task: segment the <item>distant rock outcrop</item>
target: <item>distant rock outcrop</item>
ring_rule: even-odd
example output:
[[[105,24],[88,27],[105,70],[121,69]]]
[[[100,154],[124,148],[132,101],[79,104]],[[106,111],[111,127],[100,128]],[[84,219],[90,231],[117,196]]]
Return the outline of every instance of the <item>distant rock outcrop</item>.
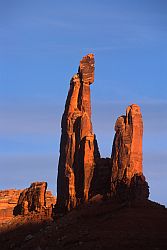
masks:
[[[127,108],[126,112],[126,116],[122,116],[117,119],[115,126],[115,130],[116,132],[114,140],[111,159],[112,159],[111,180],[111,193],[121,200],[132,199],[147,199],[149,195],[148,185],[143,175],[142,158],[142,147],[143,125],[142,116],[140,110],[140,106],[133,104]]]
[[[78,73],[73,76],[70,83],[70,87],[61,124],[62,130],[60,149],[60,154],[58,170],[57,191],[57,207],[61,210],[69,210],[79,204],[88,199],[89,195],[89,190],[93,174],[96,159],[100,157],[95,134],[93,133],[91,119],[90,85],[94,80],[94,58],[93,54],[87,54],[80,62]]]
[[[32,183],[29,188],[24,189],[20,194],[17,204],[17,205],[14,210],[14,215],[26,215],[31,212],[46,213],[46,216],[48,213],[48,215],[52,213],[52,207],[55,203],[56,202],[55,198],[51,193],[50,191],[46,191],[47,187],[47,183],[45,182],[34,182],[36,183]]]

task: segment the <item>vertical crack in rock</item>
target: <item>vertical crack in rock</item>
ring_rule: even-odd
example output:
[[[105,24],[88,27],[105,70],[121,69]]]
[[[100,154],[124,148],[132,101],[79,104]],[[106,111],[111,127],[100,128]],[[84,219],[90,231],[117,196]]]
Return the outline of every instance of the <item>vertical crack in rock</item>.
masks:
[[[96,159],[100,157],[95,135],[92,130],[91,115],[90,86],[94,80],[94,54],[87,54],[80,62],[78,73],[73,76],[70,83],[70,87],[67,98],[64,112],[61,124],[62,131],[61,136],[60,153],[58,169],[57,190],[57,206],[61,211],[69,210],[79,204],[88,199],[89,195],[89,190],[93,174]]]
[[[126,116],[122,116],[117,119],[115,126],[115,130],[116,132],[113,144],[112,155],[112,159],[111,190],[112,194],[116,196],[119,200],[136,199],[144,199],[148,198],[149,192],[147,183],[143,175],[142,160],[142,147],[143,125],[142,116],[140,110],[140,106],[133,104],[127,108],[126,112]]]

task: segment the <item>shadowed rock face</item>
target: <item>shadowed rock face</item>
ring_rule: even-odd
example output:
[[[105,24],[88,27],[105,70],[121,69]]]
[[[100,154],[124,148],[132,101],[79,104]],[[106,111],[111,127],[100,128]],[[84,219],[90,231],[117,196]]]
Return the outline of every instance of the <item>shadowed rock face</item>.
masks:
[[[133,104],[127,108],[126,112],[126,116],[122,116],[117,119],[115,126],[115,130],[116,132],[113,145],[112,154],[111,187],[111,192],[115,195],[121,199],[125,199],[130,198],[138,198],[142,199],[148,198],[149,193],[148,189],[148,185],[143,175],[142,160],[142,147],[143,125],[142,116],[140,110],[140,106]]]
[[[57,208],[64,210],[68,210],[83,202],[84,200],[88,200],[90,184],[92,179],[96,158],[99,158],[99,153],[96,139],[92,129],[91,116],[90,87],[94,80],[94,58],[93,54],[89,54],[80,61],[80,65],[77,74],[73,76],[70,83],[70,87],[61,124],[62,131],[60,147],[60,154],[58,170],[57,191]]]
[[[94,173],[91,184],[90,191],[90,198],[99,194],[103,196],[103,198],[107,198],[107,197],[111,190],[111,158],[100,158],[96,160],[96,164],[95,166]]]

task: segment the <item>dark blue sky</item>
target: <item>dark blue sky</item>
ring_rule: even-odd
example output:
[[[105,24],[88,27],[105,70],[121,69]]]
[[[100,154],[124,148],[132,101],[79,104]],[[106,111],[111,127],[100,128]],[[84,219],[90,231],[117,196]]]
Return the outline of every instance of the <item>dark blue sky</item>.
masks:
[[[80,59],[87,53],[94,53],[96,62],[95,83],[91,86],[92,92],[92,113],[94,132],[96,133],[102,156],[110,156],[116,118],[124,113],[127,106],[133,103],[139,104],[143,113],[144,125],[144,172],[149,182],[152,199],[167,205],[166,191],[167,185],[167,74],[167,0],[161,0],[72,0],[68,1],[48,0],[31,0],[27,1],[17,0],[0,1],[0,132],[0,189],[11,188],[24,188],[34,181],[47,180],[50,188],[55,192],[56,188],[57,164],[59,152],[60,128],[60,122],[69,86],[70,79],[77,70]]]

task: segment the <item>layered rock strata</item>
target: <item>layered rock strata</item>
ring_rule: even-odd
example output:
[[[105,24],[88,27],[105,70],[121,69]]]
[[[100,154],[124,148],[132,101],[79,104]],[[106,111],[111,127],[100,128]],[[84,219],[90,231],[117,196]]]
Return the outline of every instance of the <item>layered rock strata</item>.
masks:
[[[55,198],[50,191],[46,191],[47,187],[47,183],[45,182],[34,182],[36,183],[32,183],[29,188],[24,189],[20,194],[17,204],[17,205],[14,210],[14,215],[26,215],[31,212],[45,213],[49,215],[52,213],[52,208],[53,206],[56,202]]]
[[[70,87],[61,124],[62,131],[61,134],[60,153],[58,169],[57,190],[57,207],[61,210],[69,210],[79,204],[88,199],[89,195],[89,191],[94,170],[96,159],[100,157],[97,144],[96,138],[92,128],[91,117],[90,85],[94,82],[94,54],[87,54],[80,62],[78,73],[73,76],[70,83]]]
[[[129,106],[126,111],[126,115],[118,118],[115,125],[115,130],[116,132],[113,144],[112,153],[111,160],[112,158],[111,181],[111,193],[119,199],[121,200],[134,199],[147,199],[149,194],[148,185],[143,174],[142,157],[142,147],[143,125],[142,116],[140,111],[140,107],[134,103],[133,105]]]

